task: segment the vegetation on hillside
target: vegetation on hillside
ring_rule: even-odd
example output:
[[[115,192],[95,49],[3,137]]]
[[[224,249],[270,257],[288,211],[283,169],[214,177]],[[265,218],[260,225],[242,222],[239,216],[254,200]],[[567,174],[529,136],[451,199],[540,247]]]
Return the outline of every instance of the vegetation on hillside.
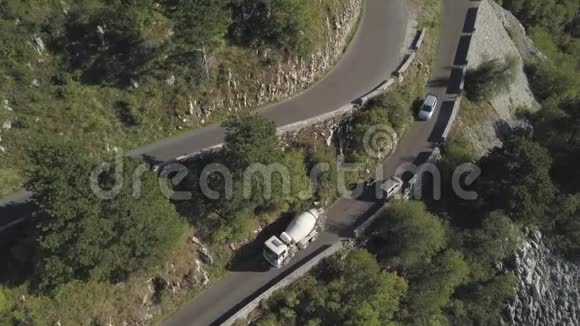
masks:
[[[307,174],[306,165],[308,161],[303,149],[284,150],[273,123],[257,115],[247,115],[228,121],[224,124],[226,134],[223,151],[192,162],[190,178],[185,188],[193,193],[193,200],[179,204],[183,211],[189,211],[188,215],[202,233],[213,242],[223,243],[247,238],[262,224],[270,222],[283,212],[299,210],[304,206],[311,204],[314,198],[310,196],[310,179]],[[229,171],[225,174],[213,173],[209,175],[208,182],[209,188],[219,194],[216,198],[210,198],[201,188],[203,173],[208,164],[219,164]],[[225,182],[225,177],[231,177],[231,183]]]
[[[159,265],[167,254],[182,240],[188,227],[161,191],[157,176],[151,172],[143,173],[137,194],[134,185],[129,183],[139,164],[126,159],[121,181],[111,172],[101,174],[99,182],[104,189],[114,189],[118,182],[123,183],[118,196],[108,201],[96,196],[90,184],[89,177],[97,164],[81,151],[78,144],[54,142],[40,145],[30,150],[32,166],[29,172],[27,189],[34,192],[33,201],[37,209],[33,218],[36,253],[36,275],[41,289],[49,290],[75,279],[85,280],[89,279],[119,281],[127,278],[130,273]]]
[[[540,228],[551,246],[567,256],[576,257],[580,254],[579,192],[580,140],[578,69],[576,51],[579,34],[578,1],[527,1],[505,0],[504,5],[515,13],[531,31],[536,43],[550,57],[548,62],[528,63],[527,71],[533,91],[543,108],[538,113],[527,115],[534,127],[534,132],[517,132],[508,139],[502,148],[496,148],[479,160],[471,144],[465,139],[454,139],[444,147],[444,158],[439,164],[447,178],[450,172],[464,162],[475,162],[484,173],[471,188],[481,195],[476,201],[465,201],[454,194],[450,183],[444,181],[444,198],[440,201],[427,200],[428,206],[415,202],[395,202],[377,222],[367,248],[374,255],[383,272],[396,273],[405,279],[408,289],[401,297],[393,318],[382,324],[429,325],[499,325],[507,302],[512,299],[517,278],[504,267],[521,243],[526,228]],[[320,281],[318,276],[330,274],[325,264],[290,289],[281,291],[265,304],[256,324],[261,325],[279,324],[284,325],[305,324],[332,325],[330,316],[319,320],[298,319],[304,314],[315,312],[326,316],[319,307],[331,306],[332,302],[328,297],[310,295],[326,292],[326,283]],[[497,86],[509,81],[508,68],[494,69],[500,65],[495,61],[474,74],[468,82],[473,100],[485,99],[501,89]],[[312,311],[305,312],[299,307],[307,303],[292,304],[284,303],[285,298],[301,298],[317,302]],[[386,118],[378,112],[375,116],[381,122]],[[371,316],[377,312],[370,308],[366,312]],[[357,278],[349,274],[352,281]]]
[[[338,254],[329,259],[316,268],[315,272],[301,279],[291,287],[276,293],[261,305],[264,313],[255,324],[262,326],[289,325],[386,325],[393,322],[395,313],[399,310],[400,299],[406,294],[408,287],[406,281],[395,273],[385,272],[373,256],[363,249],[351,251],[347,256]]]
[[[283,215],[299,212],[318,201],[327,206],[337,198],[337,172],[340,168],[335,147],[314,139],[292,142],[289,147],[278,139],[272,123],[256,116],[241,115],[224,123],[226,131],[224,151],[209,154],[190,164],[188,179],[176,189],[192,191],[192,199],[173,205],[157,191],[154,175],[146,173],[143,179],[148,188],[139,200],[132,198],[132,184],[124,184],[118,197],[106,201],[94,198],[86,180],[102,155],[84,143],[81,131],[31,149],[29,189],[35,191],[35,204],[41,208],[34,220],[35,231],[27,247],[19,243],[10,254],[20,257],[25,249],[32,253],[31,271],[0,290],[7,298],[4,306],[0,294],[0,316],[13,323],[52,324],[58,321],[64,324],[98,324],[131,320],[132,316],[159,313],[157,306],[185,294],[173,292],[156,281],[167,269],[178,268],[173,263],[190,244],[185,241],[187,226],[175,212],[175,207],[192,224],[196,236],[217,248],[227,248],[226,260],[233,256],[227,245],[253,237],[256,229]],[[200,1],[165,1],[151,9],[145,4],[121,3],[110,12],[100,7],[98,1],[86,3],[82,10],[106,16],[79,16],[77,24],[95,27],[109,19],[112,26],[142,43],[143,48],[131,46],[129,52],[143,50],[137,63],[124,48],[101,49],[99,32],[90,48],[94,61],[77,63],[76,74],[64,86],[68,91],[95,90],[119,100],[116,112],[125,126],[123,132],[149,124],[150,110],[142,98],[150,98],[159,103],[157,85],[163,87],[164,69],[185,67],[183,76],[176,76],[177,89],[185,84],[201,85],[208,72],[204,70],[204,53],[217,53],[229,45],[256,47],[276,46],[285,51],[303,52],[316,39],[299,31],[317,20],[312,1],[236,1],[208,3]],[[404,246],[407,257],[421,257],[410,270],[404,265],[388,266],[396,257],[381,251],[378,260],[363,249],[330,263],[303,287],[311,292],[296,291],[265,307],[270,313],[265,323],[323,322],[377,325],[393,321],[421,321],[446,312],[454,289],[465,282],[468,272],[464,254],[450,246],[446,227],[420,205],[403,215],[411,217],[418,214],[416,225],[432,225],[436,246],[416,254],[414,246]],[[424,81],[430,71],[423,66],[432,64],[438,44],[437,32],[433,32],[418,55],[423,64],[410,67],[406,81],[393,92],[378,99],[356,118],[359,132],[377,115],[384,124],[401,135],[410,124],[415,99],[424,95]],[[290,182],[289,193],[279,187],[285,182],[274,172],[272,195],[263,185],[264,175],[250,179],[253,190],[249,198],[243,195],[243,170],[253,164],[281,164],[289,170]],[[225,199],[227,185],[218,173],[208,177],[209,187],[222,195],[216,199],[209,198],[199,186],[202,170],[213,162],[231,170],[234,185],[230,200]],[[437,29],[439,1],[427,1],[421,23]],[[315,189],[311,189],[307,171],[321,162],[327,164],[328,170],[318,175]],[[153,286],[153,306],[143,307],[142,287]],[[112,189],[115,181],[113,172],[105,172],[99,180],[108,189]],[[124,180],[131,180],[136,162],[125,161]],[[125,94],[124,84],[133,78],[138,78],[139,87]],[[169,25],[174,32],[168,42],[166,34],[149,30]],[[409,298],[421,296],[422,290],[430,295],[417,307]],[[264,29],[244,30],[249,26],[263,26],[277,26],[266,34]],[[124,21],[120,17],[138,8],[140,13]],[[79,104],[85,98],[92,93],[75,93]],[[91,71],[101,71],[98,81],[90,80]],[[122,65],[132,65],[131,75],[122,73]],[[225,268],[227,262],[219,261],[211,269]],[[161,218],[158,230],[152,227],[153,218]],[[182,12],[193,3],[201,10]],[[432,283],[418,284],[421,278],[433,278]],[[65,145],[70,138],[79,138],[79,143]],[[183,60],[186,52],[199,60]],[[291,35],[296,31],[299,35],[285,40],[281,35]],[[346,154],[349,158],[356,147],[351,145]],[[92,126],[94,138],[101,126]],[[199,30],[208,18],[208,29]],[[313,309],[308,303],[312,298],[317,304]],[[44,155],[55,158],[50,161],[40,159]],[[148,15],[160,18],[153,22]],[[406,222],[399,218],[402,229]],[[388,238],[384,234],[375,241]],[[63,197],[51,202],[56,195]]]
[[[576,222],[579,216],[575,199],[580,191],[580,131],[580,0],[529,1],[512,0],[502,3],[506,8],[513,12],[529,31],[535,44],[547,57],[548,61],[528,63],[526,71],[533,92],[543,108],[537,113],[528,116],[534,127],[534,134],[530,141],[536,142],[535,148],[543,147],[541,157],[549,156],[548,170],[554,187],[547,183],[546,177],[542,177],[541,185],[534,185],[539,188],[545,187],[545,193],[533,206],[545,208],[543,217],[534,221],[541,225],[553,247],[559,249],[564,253],[573,256],[580,254],[580,239],[578,235],[580,227]],[[544,157],[539,165],[548,163]],[[530,199],[536,196],[531,194]]]
[[[236,95],[228,92],[231,83],[229,75],[234,74],[236,93],[247,93],[249,104],[242,109],[255,107],[256,76],[276,70],[290,59],[301,56],[307,58],[328,32],[324,28],[328,20],[343,9],[345,0],[333,1],[284,0],[268,1],[217,0],[111,1],[29,1],[5,0],[0,2],[0,121],[0,196],[21,189],[25,181],[24,169],[29,163],[25,149],[28,145],[40,143],[47,138],[77,141],[95,154],[114,147],[129,149],[164,138],[182,130],[220,120],[240,109],[230,105],[231,112],[212,112],[218,98],[226,102]]]
[[[344,257],[339,255],[328,260],[290,288],[278,292],[262,305],[262,311],[255,325],[302,325],[306,324],[327,325],[346,324],[391,325],[498,324],[504,304],[512,297],[515,278],[513,274],[497,270],[494,265],[510,256],[520,243],[521,235],[517,227],[506,217],[498,213],[489,216],[482,227],[471,230],[462,230],[448,226],[437,217],[428,212],[425,205],[419,202],[395,202],[377,222],[375,236],[371,238],[368,247],[372,255],[364,249],[355,250]],[[378,297],[383,297],[380,307],[373,303]],[[358,308],[353,312],[345,315],[352,307]],[[389,292],[381,294],[384,289]]]

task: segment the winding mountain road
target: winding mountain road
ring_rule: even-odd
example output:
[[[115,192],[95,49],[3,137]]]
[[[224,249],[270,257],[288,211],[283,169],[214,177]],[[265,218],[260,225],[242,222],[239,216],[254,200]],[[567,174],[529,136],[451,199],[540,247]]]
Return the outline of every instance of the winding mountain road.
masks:
[[[408,24],[406,0],[364,0],[364,7],[359,26],[347,50],[335,67],[327,76],[307,90],[285,101],[267,106],[259,110],[260,114],[273,121],[278,126],[282,126],[333,111],[359,98],[387,79],[400,63]],[[131,157],[142,157],[150,163],[170,161],[182,156],[201,151],[224,142],[224,132],[219,123],[201,128],[136,149],[128,153]],[[16,220],[30,216],[31,208],[27,203],[30,197],[30,193],[23,191],[0,199],[0,227]]]
[[[408,23],[407,0],[366,0],[361,23],[349,48],[337,65],[324,79],[306,91],[286,101],[272,105],[259,110],[261,114],[281,126],[332,111],[358,98],[386,79],[397,67],[400,61]],[[361,198],[341,198],[328,209],[327,229],[314,244],[297,256],[290,265],[278,270],[265,271],[259,258],[239,265],[164,322],[168,326],[219,324],[272,283],[303,264],[311,256],[333,244],[338,240],[350,237],[354,225],[377,210],[380,205],[376,200]],[[457,74],[457,65],[461,63],[462,49],[468,40],[463,34],[470,23],[469,8],[477,6],[478,2],[473,0],[444,0],[440,50],[429,92],[439,97],[441,105],[432,120],[425,122],[416,122],[401,141],[398,150],[383,163],[384,176],[391,176],[401,164],[416,161],[420,154],[431,150],[439,140],[451,112],[452,102],[448,100],[457,95],[454,91],[462,77]],[[218,125],[211,125],[131,151],[130,156],[140,156],[152,161],[167,161],[223,143],[223,129]],[[32,211],[27,202],[31,195],[26,192],[22,192],[0,200],[0,227],[16,220],[29,217]]]
[[[264,270],[261,257],[237,266],[216,283],[174,314],[164,322],[164,326],[201,325],[218,325],[262,292],[280,279],[306,262],[310,257],[327,248],[339,240],[351,238],[354,225],[375,213],[383,205],[371,195],[358,198],[341,198],[329,208],[326,230],[315,243],[295,257],[291,264],[281,269]],[[474,12],[479,2],[471,0],[444,0],[440,47],[437,61],[428,92],[439,97],[441,103],[433,118],[429,121],[415,123],[402,140],[396,152],[383,163],[383,173],[387,178],[395,174],[397,168],[406,163],[420,164],[427,157],[423,153],[431,152],[441,139],[446,123],[449,119],[453,105],[453,100],[457,95],[462,76],[457,73],[465,62],[466,51],[470,42],[463,33],[471,33],[470,28],[474,21]],[[355,52],[358,42],[377,33],[389,34],[394,31],[405,32],[405,2],[397,0],[367,0],[365,19],[353,47]],[[397,19],[383,26],[387,28],[381,31],[376,29],[369,30],[365,24],[381,25],[373,19],[390,19],[397,15]],[[388,48],[395,43],[381,43],[372,48]],[[383,68],[394,70],[396,63],[391,66],[384,64]],[[386,73],[382,70],[375,78],[379,80]],[[391,36],[393,40],[401,42],[402,38]],[[361,61],[360,69],[364,69],[365,62]],[[348,56],[344,59],[348,62],[353,59]],[[390,24],[402,24],[399,28]],[[368,37],[365,31],[372,32]],[[368,73],[369,78],[375,74]],[[340,63],[338,69],[343,69]]]

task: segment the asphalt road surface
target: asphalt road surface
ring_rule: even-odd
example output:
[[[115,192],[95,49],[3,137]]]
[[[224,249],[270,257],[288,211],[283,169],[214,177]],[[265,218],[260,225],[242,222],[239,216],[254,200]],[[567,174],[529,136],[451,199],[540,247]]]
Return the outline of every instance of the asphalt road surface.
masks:
[[[259,110],[260,114],[273,121],[278,127],[333,111],[367,93],[382,82],[390,77],[390,73],[396,69],[402,58],[401,50],[404,42],[407,26],[406,2],[402,0],[366,0],[359,27],[347,51],[331,72],[319,82],[307,90],[288,100],[267,106]],[[141,157],[153,164],[173,160],[178,157],[203,150],[223,142],[225,132],[218,123],[188,132],[132,151],[128,154],[133,157]],[[25,191],[0,199],[0,227],[16,220],[28,217],[32,208],[27,202],[31,195]]]
[[[260,113],[280,126],[331,111],[363,95],[388,77],[389,73],[395,70],[400,61],[400,50],[404,41],[407,24],[407,9],[405,0],[366,0],[365,10],[358,30],[348,50],[332,72],[321,81],[308,90],[287,101],[260,109]],[[301,265],[313,255],[340,239],[350,237],[353,225],[371,215],[381,205],[373,200],[344,198],[337,201],[328,211],[327,228],[316,243],[297,255],[291,264],[282,269],[265,271],[258,258],[227,273],[225,277],[165,321],[165,325],[203,325],[218,324],[271,284]],[[396,153],[390,156],[383,166],[385,176],[391,176],[401,164],[416,161],[420,154],[431,150],[439,139],[450,112],[448,99],[453,98],[460,79],[456,65],[464,63],[464,51],[471,38],[461,35],[469,30],[470,16],[468,8],[478,5],[476,0],[444,0],[441,40],[439,57],[430,86],[430,93],[439,97],[441,104],[432,120],[425,122],[417,122],[402,140]],[[151,161],[165,161],[219,144],[223,141],[223,130],[217,125],[212,125],[138,149],[129,154],[133,156],[141,156]],[[27,201],[31,195],[26,192],[21,192],[0,200],[0,226],[22,218],[28,218],[32,211]]]
[[[383,204],[375,200],[375,196],[371,195],[356,199],[350,198],[341,198],[329,208],[326,229],[317,242],[296,256],[291,264],[281,269],[264,270],[262,262],[258,259],[227,273],[225,277],[207,290],[164,322],[165,326],[200,325],[218,325],[272,284],[306,262],[312,256],[339,240],[351,237],[354,226],[375,212]],[[461,70],[456,64],[465,64],[466,46],[471,38],[463,32],[471,33],[471,28],[474,10],[479,2],[470,0],[444,0],[440,49],[433,77],[429,84],[429,93],[436,95],[440,103],[436,113],[430,121],[415,123],[402,140],[397,151],[383,163],[383,171],[385,178],[392,177],[400,166],[407,163],[421,164],[426,155],[421,155],[432,150],[439,141],[451,112],[452,101],[457,95],[458,86],[461,81],[461,75],[456,72]],[[385,2],[394,3],[399,1],[375,1],[369,0],[367,10],[376,10],[374,5],[385,6]],[[379,16],[376,11],[371,16]],[[384,19],[389,19],[387,14]]]

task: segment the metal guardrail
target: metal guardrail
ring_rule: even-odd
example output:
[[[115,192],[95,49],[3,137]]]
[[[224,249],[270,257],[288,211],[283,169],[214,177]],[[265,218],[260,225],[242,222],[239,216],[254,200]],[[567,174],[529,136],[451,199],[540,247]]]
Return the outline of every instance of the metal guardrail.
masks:
[[[289,285],[309,271],[323,259],[332,255],[344,247],[343,241],[336,243],[313,258],[268,289],[263,292],[250,302],[243,307],[220,325],[229,326],[234,324],[236,320],[246,318],[253,310],[257,308],[261,301],[268,298],[276,291]],[[299,130],[343,115],[352,113],[366,104],[372,99],[384,93],[389,90],[391,86],[395,84],[395,79],[389,78],[381,83],[375,88],[357,100],[338,109],[318,116],[277,128],[277,134],[283,134]],[[425,31],[419,31],[419,37],[416,43],[410,47],[411,51],[405,58],[399,69],[395,73],[398,77],[402,76],[411,65],[415,58],[418,50],[421,46],[425,37]],[[360,237],[368,228],[383,212],[385,208],[384,206],[354,230],[355,237]],[[191,158],[195,157],[196,153],[191,155],[183,156],[183,158]]]
[[[359,109],[366,104],[372,99],[388,91],[395,83],[395,79],[389,78],[381,83],[368,93],[357,99],[351,103],[345,105],[333,111],[276,128],[279,135],[300,130],[335,118],[343,115],[350,114]],[[422,45],[426,34],[426,30],[420,30],[416,42],[410,46],[410,53],[404,59],[401,65],[394,75],[401,77],[412,64],[416,56],[417,52]],[[223,144],[218,144],[204,150],[180,156],[173,161],[178,162],[195,158],[217,149],[223,148]],[[159,166],[165,165],[167,163],[161,163]]]
[[[461,107],[462,96],[458,96],[454,101],[453,109],[444,131],[441,137],[442,139],[442,144],[446,143],[450,133],[452,129]]]
[[[427,31],[427,29],[424,29],[420,31],[419,30],[417,39],[415,43],[412,47],[413,50],[418,51],[422,45],[426,35]]]
[[[361,236],[365,234],[366,230],[382,215],[388,206],[389,204],[387,203],[371,216],[364,222],[356,228],[354,229],[353,234],[356,239],[360,238]]]

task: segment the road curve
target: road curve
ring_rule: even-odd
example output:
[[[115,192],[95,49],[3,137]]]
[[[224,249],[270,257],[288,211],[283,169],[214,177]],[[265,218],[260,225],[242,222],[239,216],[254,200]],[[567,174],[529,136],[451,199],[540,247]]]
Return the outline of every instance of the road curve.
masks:
[[[406,2],[402,0],[365,0],[360,24],[347,50],[332,71],[319,82],[310,88],[288,100],[267,106],[259,110],[260,114],[272,121],[278,126],[282,126],[333,111],[369,92],[390,76],[400,62],[407,26]],[[167,161],[223,143],[224,131],[218,123],[210,126],[198,129],[142,147],[129,153],[130,156],[143,156],[154,161]]]
[[[327,76],[307,90],[288,100],[267,106],[259,110],[260,114],[273,121],[278,126],[282,126],[333,111],[342,106],[357,99],[371,90],[389,77],[390,73],[395,70],[400,62],[407,24],[407,9],[405,0],[364,0],[364,9],[359,26],[347,50],[335,67]],[[173,160],[178,157],[203,150],[223,142],[224,132],[219,123],[201,128],[136,149],[128,153],[131,157],[143,157],[147,162],[155,163]],[[0,200],[0,227],[14,221],[29,216],[31,208],[27,202],[30,197],[30,193],[23,191]]]
[[[366,0],[365,10],[360,26],[350,47],[334,70],[320,82],[305,92],[287,101],[264,108],[259,112],[272,120],[279,126],[333,110],[359,97],[382,81],[398,65],[407,22],[406,2],[402,0]],[[233,311],[259,293],[262,289],[302,264],[312,255],[338,240],[349,236],[356,221],[372,214],[380,204],[371,200],[344,198],[337,201],[328,211],[329,217],[327,228],[318,241],[296,257],[291,265],[279,270],[262,271],[251,264],[239,270],[228,272],[225,277],[165,321],[164,325],[202,325],[219,324]],[[454,94],[447,94],[448,85],[454,82],[450,75],[468,7],[476,5],[477,1],[463,0],[444,0],[440,53],[429,92],[442,98],[442,106],[430,122],[417,122],[402,140],[398,149],[383,165],[385,176],[393,175],[397,167],[406,162],[413,162],[422,153],[431,150],[438,135],[443,131],[441,127],[447,118],[449,107],[445,99]],[[223,132],[217,124],[175,137],[135,150],[130,154],[160,161],[168,160],[221,143],[223,139]],[[29,197],[29,193],[22,192],[0,200],[0,225],[16,219],[29,216],[31,211],[24,204]]]
[[[192,302],[181,309],[164,322],[164,326],[191,325],[218,325],[240,308],[279,279],[300,266],[312,256],[341,239],[350,238],[353,228],[360,221],[373,214],[382,204],[369,196],[356,199],[343,198],[334,203],[328,210],[327,228],[316,243],[297,255],[291,264],[279,270],[262,271],[258,262],[257,262],[227,273],[224,278],[205,291]],[[439,139],[449,118],[451,100],[458,94],[450,93],[451,85],[458,82],[451,72],[455,60],[469,7],[476,7],[478,2],[469,0],[444,0],[440,48],[433,76],[429,86],[429,92],[439,97],[441,105],[432,119],[426,122],[416,122],[402,140],[397,151],[383,163],[383,172],[386,177],[394,175],[398,167],[405,163],[420,163],[425,157],[424,153],[432,151]]]

